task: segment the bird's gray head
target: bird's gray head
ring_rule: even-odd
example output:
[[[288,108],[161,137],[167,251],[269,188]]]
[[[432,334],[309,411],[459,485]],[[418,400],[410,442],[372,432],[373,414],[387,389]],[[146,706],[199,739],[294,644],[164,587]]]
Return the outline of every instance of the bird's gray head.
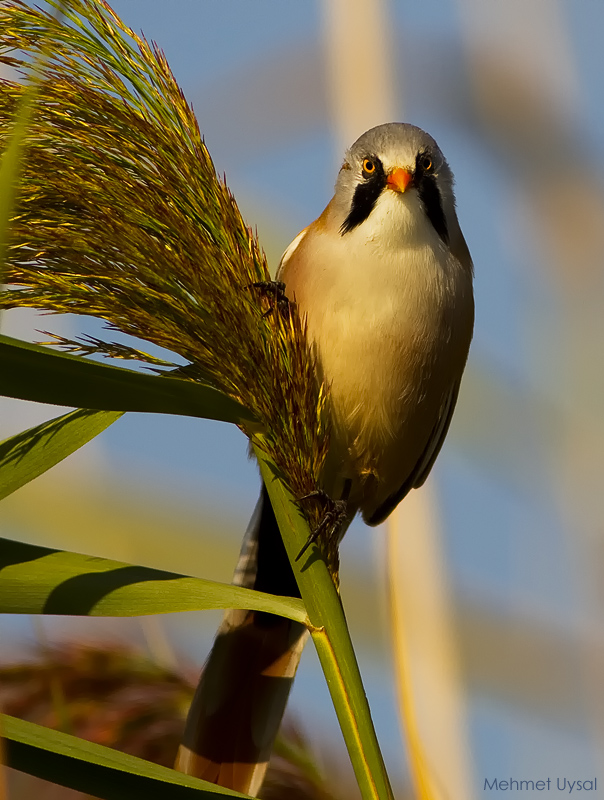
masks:
[[[415,192],[423,211],[441,240],[448,245],[451,222],[455,219],[455,210],[453,190],[453,175],[439,147],[431,136],[418,127],[403,123],[389,123],[372,128],[361,136],[346,153],[335,187],[335,202],[339,216],[343,220],[340,231],[343,236],[361,225],[369,218],[383,193],[392,190],[399,193],[402,203],[406,193]]]

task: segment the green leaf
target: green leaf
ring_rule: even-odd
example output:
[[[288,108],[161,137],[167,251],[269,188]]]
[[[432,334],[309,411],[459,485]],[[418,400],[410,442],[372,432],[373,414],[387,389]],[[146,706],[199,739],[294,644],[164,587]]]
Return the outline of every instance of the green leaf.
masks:
[[[0,613],[105,616],[135,616],[196,610],[236,608],[266,611],[307,624],[308,619],[302,602],[298,599],[276,596],[232,585],[70,552],[50,549],[7,539],[0,539]]]
[[[30,120],[37,87],[31,85],[23,97],[21,105],[16,116],[13,130],[0,162],[0,284],[3,277],[10,226],[10,222],[13,212],[20,173],[20,167],[24,146],[25,139]]]
[[[15,398],[65,406],[111,411],[132,411],[174,414],[213,419],[238,424],[244,421],[253,421],[253,414],[243,406],[214,388],[197,382],[174,377],[152,376],[62,353],[5,336],[0,336],[0,394]]]
[[[131,800],[138,797],[147,800],[201,800],[205,798],[213,800],[219,795],[243,798],[247,796],[124,753],[6,715],[0,715],[0,734],[4,739],[5,763],[13,768],[66,787],[106,800]]]
[[[35,100],[39,90],[39,77],[35,76],[25,91],[14,119],[13,129],[9,137],[0,162],[0,284],[2,281],[11,219],[13,214],[26,138],[30,124]]]
[[[364,800],[392,800],[393,794],[380,750],[340,598],[318,547],[312,544],[301,560],[295,560],[310,536],[309,527],[293,497],[277,477],[278,471],[258,441],[253,442],[260,468],[309,619],[311,633],[326,679],[362,796]]]
[[[74,452],[104,430],[121,416],[122,412],[103,412],[80,409],[41,424],[0,442],[0,500],[48,470]]]
[[[21,167],[26,145],[26,138],[31,125],[35,103],[39,94],[43,74],[50,55],[51,40],[48,39],[33,64],[29,82],[22,95],[13,122],[13,128],[9,136],[0,161],[0,284],[2,283],[11,219],[13,215],[16,197],[21,174]],[[64,1],[55,3],[56,19],[63,13]]]

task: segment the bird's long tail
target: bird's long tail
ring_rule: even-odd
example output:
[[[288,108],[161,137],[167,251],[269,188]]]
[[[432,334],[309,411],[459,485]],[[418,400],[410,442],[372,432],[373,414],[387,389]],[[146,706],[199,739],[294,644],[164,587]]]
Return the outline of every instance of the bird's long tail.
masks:
[[[255,796],[260,789],[306,638],[306,629],[301,624],[263,612],[233,610],[226,613],[203,671],[189,712],[184,737],[177,756],[176,769],[232,789]],[[299,597],[298,588],[287,557],[266,489],[264,487],[247,530],[234,578],[234,583],[274,594]]]

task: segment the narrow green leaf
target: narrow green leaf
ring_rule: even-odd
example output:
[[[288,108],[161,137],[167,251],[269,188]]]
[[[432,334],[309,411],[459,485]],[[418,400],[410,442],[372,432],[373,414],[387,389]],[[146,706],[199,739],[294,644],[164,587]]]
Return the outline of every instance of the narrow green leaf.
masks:
[[[266,611],[307,624],[307,618],[303,603],[298,599],[272,595],[232,585],[70,552],[50,549],[7,539],[0,539],[0,613],[105,616],[135,616],[196,610],[236,608]]]
[[[13,130],[0,162],[0,283],[2,283],[10,226],[10,222],[13,212],[20,172],[20,167],[25,139],[29,124],[37,86],[30,86],[23,97],[21,105],[16,115]]]
[[[124,753],[6,715],[0,715],[0,734],[4,739],[5,763],[13,768],[66,787],[106,800],[132,800],[137,797],[149,800],[203,800],[214,800],[218,795],[243,798],[247,796]]]
[[[11,221],[13,214],[21,172],[21,166],[24,154],[27,134],[31,125],[35,103],[38,96],[43,75],[50,53],[50,40],[48,40],[33,64],[29,82],[24,91],[13,121],[13,128],[9,136],[0,161],[0,284],[2,283]],[[64,0],[55,4],[57,20],[63,12]]]
[[[27,133],[30,125],[35,100],[39,90],[39,71],[25,90],[15,116],[12,130],[0,161],[0,283],[2,283],[10,223],[15,203]]]
[[[263,449],[254,444],[254,448],[288,554],[310,622],[310,630],[326,679],[359,786],[363,800],[392,800],[393,794],[380,750],[340,598],[318,548],[313,544],[300,561],[295,559],[310,535],[309,527],[294,499],[277,477],[278,471]]]
[[[0,442],[0,500],[48,470],[74,452],[103,431],[121,416],[122,412],[105,412],[80,409],[41,424]]]
[[[0,395],[50,404],[108,411],[132,411],[174,414],[213,419],[237,424],[254,419],[253,414],[243,406],[214,388],[197,382],[170,377],[148,375],[59,352],[5,336],[0,336]]]

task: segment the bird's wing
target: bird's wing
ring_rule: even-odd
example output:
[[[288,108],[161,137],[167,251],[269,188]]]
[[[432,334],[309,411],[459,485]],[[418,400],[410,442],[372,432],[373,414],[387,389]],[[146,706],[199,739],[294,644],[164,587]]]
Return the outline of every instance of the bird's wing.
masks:
[[[306,235],[308,227],[302,230],[294,239],[286,249],[283,254],[280,260],[276,275],[277,280],[282,279],[284,270],[288,262]]]
[[[367,524],[374,526],[383,522],[397,505],[401,502],[411,489],[420,487],[426,480],[444,443],[451,422],[459,391],[461,379],[453,385],[442,404],[438,418],[422,454],[411,473],[399,489],[387,498],[377,510],[366,520]]]

